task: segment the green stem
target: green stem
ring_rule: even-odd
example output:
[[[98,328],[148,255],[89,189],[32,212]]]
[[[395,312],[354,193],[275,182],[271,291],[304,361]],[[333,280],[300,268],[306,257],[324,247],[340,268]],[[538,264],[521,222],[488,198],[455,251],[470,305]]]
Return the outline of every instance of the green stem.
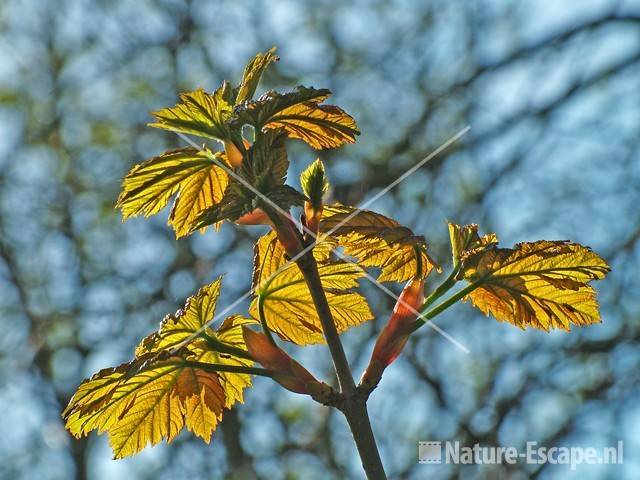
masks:
[[[428,321],[441,313],[456,303],[481,285],[483,281],[478,281],[468,285],[464,288],[431,309],[425,312],[426,308],[426,302],[420,310],[422,316],[416,320],[411,330],[413,332],[422,326]]]
[[[211,364],[202,362],[184,360],[184,361],[180,363],[188,367],[201,369],[206,371],[217,372],[223,372],[247,374],[269,377],[273,377],[274,373],[269,370],[257,367],[252,367],[237,365]]]
[[[421,309],[423,311],[432,304],[445,293],[453,287],[457,282],[456,278],[455,278],[459,271],[459,265],[454,265],[454,267],[450,274],[443,283],[438,286],[425,300]]]
[[[252,356],[245,350],[241,349],[225,343],[212,336],[211,336],[204,332],[201,332],[199,336],[205,340],[209,346],[213,348],[215,351],[250,360],[254,360]]]

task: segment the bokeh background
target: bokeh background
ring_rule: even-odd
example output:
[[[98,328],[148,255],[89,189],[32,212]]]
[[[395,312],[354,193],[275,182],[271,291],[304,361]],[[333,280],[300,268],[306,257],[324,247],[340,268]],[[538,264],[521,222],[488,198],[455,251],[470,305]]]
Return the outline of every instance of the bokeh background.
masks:
[[[333,199],[355,204],[368,199],[468,124],[472,131],[371,206],[426,234],[435,256],[448,266],[446,220],[479,223],[485,231],[498,231],[504,246],[523,240],[568,238],[593,247],[610,261],[614,272],[598,286],[604,323],[569,333],[526,331],[486,318],[467,305],[456,305],[435,322],[471,350],[467,355],[430,328],[422,329],[370,399],[371,413],[385,465],[391,478],[638,478],[640,474],[640,316],[640,208],[640,3],[636,1],[339,1],[104,1],[2,0],[0,8],[0,475],[4,479],[148,479],[217,478],[322,479],[362,478],[359,463],[342,417],[259,378],[242,406],[227,413],[210,446],[187,434],[124,461],[112,461],[105,436],[74,440],[65,432],[59,414],[80,380],[99,369],[130,359],[134,345],[201,285],[227,272],[221,307],[232,302],[250,286],[252,243],[262,230],[228,226],[176,242],[166,222],[167,211],[151,220],[135,219],[124,224],[113,207],[122,177],[133,164],[181,143],[177,136],[145,127],[151,110],[174,104],[178,92],[201,86],[213,90],[224,77],[237,82],[244,63],[256,52],[277,44],[282,61],[266,75],[263,88],[309,85],[333,89],[336,103],[355,116],[363,132],[355,145],[319,154],[330,169]],[[418,465],[418,440],[457,440],[462,443],[522,447],[528,439],[547,445],[604,447],[625,441],[623,466],[486,466]],[[357,375],[365,365],[375,337],[392,308],[392,300],[363,283],[378,319],[344,336]],[[294,350],[315,373],[330,379],[330,365],[323,347]],[[290,182],[318,154],[297,143],[291,145]]]

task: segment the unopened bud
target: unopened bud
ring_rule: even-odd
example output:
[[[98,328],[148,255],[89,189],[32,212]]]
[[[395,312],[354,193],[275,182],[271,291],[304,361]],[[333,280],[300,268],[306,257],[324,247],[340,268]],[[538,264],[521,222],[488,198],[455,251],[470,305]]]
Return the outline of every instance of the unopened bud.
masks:
[[[370,362],[362,377],[361,383],[371,388],[375,387],[379,381],[385,368],[389,365],[399,356],[412,332],[418,311],[424,302],[424,279],[413,278],[407,283],[399,297],[389,321],[378,337],[372,355]]]
[[[293,258],[301,252],[303,248],[299,231],[296,226],[290,218],[280,214],[278,214],[280,220],[278,225],[274,227],[279,241],[290,258]]]
[[[328,190],[329,186],[324,167],[321,161],[317,158],[301,175],[300,180],[303,191],[309,200],[305,202],[304,209],[307,228],[315,234],[318,230],[318,225],[322,215],[323,205],[323,197]]]
[[[253,358],[265,368],[273,372],[273,379],[279,383],[285,388],[295,393],[306,394],[316,397],[326,391],[327,386],[318,380],[307,370],[300,364],[281,349],[271,343],[265,335],[254,331],[243,325],[243,336],[247,349]]]

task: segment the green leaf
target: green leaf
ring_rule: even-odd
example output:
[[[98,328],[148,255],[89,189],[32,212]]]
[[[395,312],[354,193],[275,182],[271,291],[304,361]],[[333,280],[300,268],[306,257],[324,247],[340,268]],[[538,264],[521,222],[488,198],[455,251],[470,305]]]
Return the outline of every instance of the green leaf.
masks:
[[[291,187],[284,184],[288,168],[289,162],[284,143],[285,136],[281,132],[271,131],[265,134],[260,135],[249,149],[241,166],[236,172],[246,183],[232,177],[221,201],[217,204],[201,212],[196,223],[196,228],[202,228],[223,220],[234,221],[258,208],[273,209],[271,202],[287,211],[293,206],[300,206],[304,204],[306,197]],[[265,201],[262,197],[268,198],[271,203]]]
[[[241,82],[238,88],[238,92],[235,100],[235,104],[240,104],[248,100],[251,100],[254,94],[263,73],[270,64],[278,61],[279,57],[275,53],[276,48],[274,47],[264,53],[259,53],[249,62],[245,68]]]
[[[244,215],[259,209],[274,209],[273,204],[288,212],[292,206],[302,206],[307,198],[296,190],[287,185],[281,185],[274,188],[270,191],[262,194],[271,202],[266,202],[263,198],[259,197],[243,185],[233,179],[228,188],[229,192],[225,194],[224,200],[217,205],[210,208],[202,212],[196,222],[196,228],[206,228],[207,226],[216,224],[224,220],[234,222]]]
[[[180,95],[181,102],[173,107],[163,109],[151,113],[158,121],[149,125],[149,126],[170,131],[185,133],[223,141],[230,138],[227,122],[232,114],[232,107],[225,99],[227,89],[225,83],[211,95],[202,89]]]
[[[282,132],[276,131],[271,131],[257,136],[255,141],[247,151],[246,160],[242,162],[241,171],[243,178],[255,188],[262,193],[267,193],[276,187],[281,185],[285,182],[289,164],[288,155],[285,146],[285,136]]]
[[[281,208],[282,210],[289,211],[291,207],[298,206],[302,206],[307,199],[303,194],[288,185],[282,185],[273,189],[266,197],[274,204]],[[272,205],[263,200],[258,201],[263,207],[272,208]]]
[[[224,196],[224,201],[202,211],[196,220],[195,225],[195,229],[200,229],[205,228],[211,225],[215,225],[223,221],[234,222],[244,215],[253,211],[254,209],[252,201],[247,199],[244,194],[237,193],[232,187],[236,186],[239,189],[245,189],[236,182],[232,180]]]
[[[236,107],[234,111],[235,118],[230,122],[237,127],[245,124],[249,124],[259,131],[265,131],[271,129],[281,129],[291,138],[301,139],[316,149],[333,148],[340,146],[345,142],[354,143],[356,135],[360,133],[353,118],[338,107],[330,105],[318,105],[332,93],[328,89],[319,90],[300,86],[295,91],[283,94],[268,92],[254,102],[247,102]]]

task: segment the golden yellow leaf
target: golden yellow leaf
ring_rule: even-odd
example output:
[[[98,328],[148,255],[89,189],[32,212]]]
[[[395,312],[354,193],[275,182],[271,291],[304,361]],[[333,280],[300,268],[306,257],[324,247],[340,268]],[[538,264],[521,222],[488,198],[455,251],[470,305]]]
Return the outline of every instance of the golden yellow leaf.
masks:
[[[85,435],[90,431],[108,432],[115,457],[120,458],[137,453],[149,443],[155,444],[164,439],[171,441],[184,426],[208,443],[224,409],[243,399],[243,390],[252,384],[249,374],[224,370],[253,366],[253,361],[236,354],[246,352],[242,331],[242,326],[256,321],[238,316],[229,317],[215,330],[204,325],[214,317],[216,303],[220,290],[220,278],[188,299],[183,309],[163,320],[158,331],[144,339],[136,349],[136,358],[131,362],[112,368],[103,370],[81,384],[63,413],[67,428],[76,438]],[[189,339],[188,346],[182,346]]]
[[[246,351],[242,330],[242,325],[252,324],[256,323],[255,320],[238,315],[227,317],[215,332],[214,338],[223,343],[241,350]],[[252,386],[251,376],[246,374],[223,372],[218,372],[226,395],[225,407],[229,408],[236,402],[244,403],[244,399],[243,395],[244,389]],[[210,363],[233,366],[233,365],[252,367],[254,362],[245,358],[235,356],[213,350],[206,350],[199,358],[200,361]]]
[[[236,109],[236,117],[233,121],[240,124],[249,123],[259,130],[280,129],[286,132],[289,137],[301,139],[316,149],[335,148],[346,142],[355,143],[355,137],[360,133],[354,119],[340,108],[332,105],[319,105],[332,93],[326,89],[317,90],[312,88],[299,87],[296,91],[283,94],[272,92],[267,93],[254,102],[247,102],[242,106]]]
[[[462,264],[461,276],[477,287],[465,298],[471,300],[474,306],[502,321],[506,321],[522,328],[531,327],[547,330],[554,328],[569,330],[572,325],[583,326],[601,321],[595,292],[588,282],[603,278],[610,269],[604,260],[587,247],[565,241],[543,241],[519,243],[513,249],[497,248],[493,243],[494,237],[486,237],[490,244],[480,248],[476,245],[461,254]]]
[[[152,352],[175,349],[181,347],[185,341],[189,341],[189,348],[197,360],[205,363],[239,366],[253,366],[253,361],[223,352],[217,351],[208,343],[213,340],[246,352],[242,332],[242,326],[256,321],[237,315],[227,317],[216,330],[206,325],[214,318],[216,305],[221,285],[221,276],[212,283],[203,287],[194,295],[188,298],[183,308],[174,314],[167,315],[161,323],[158,331],[143,339],[136,349],[136,357]],[[230,407],[235,401],[243,402],[242,391],[251,385],[251,377],[245,374],[220,372],[219,375],[227,397],[226,406]]]
[[[155,445],[165,438],[169,443],[184,426],[208,442],[221,416],[225,403],[225,394],[217,372],[205,370],[194,366],[180,357],[152,353],[117,367],[103,370],[81,384],[76,393],[63,413],[67,428],[77,439],[95,429],[99,433],[108,432],[115,459],[135,454],[148,444]]]
[[[201,288],[198,292],[187,299],[184,306],[174,314],[168,314],[162,321],[158,330],[142,340],[135,350],[136,356],[141,356],[147,353],[179,348],[196,333],[203,334],[198,340],[206,335],[214,337],[215,333],[207,323],[213,319],[218,298],[220,293],[221,283],[221,276],[212,283]],[[199,343],[195,341],[190,343],[190,348]]]
[[[255,318],[259,318],[259,300],[261,296],[266,324],[284,339],[301,345],[324,342],[322,328],[308,288],[298,267],[295,263],[283,268],[287,261],[283,249],[274,233],[271,232],[258,240],[255,249],[253,286],[259,298],[253,300],[250,311]],[[373,318],[365,298],[350,289],[357,287],[357,280],[363,276],[363,270],[356,265],[345,262],[333,262],[326,260],[319,263],[318,269],[334,321],[339,332],[368,321]],[[316,253],[316,258],[328,258],[327,250],[322,251],[322,246]]]
[[[216,164],[212,157],[226,164],[225,154],[218,152],[202,151],[189,147],[166,152],[134,167],[123,180],[123,189],[115,206],[121,209],[125,220],[140,214],[147,216],[155,214],[165,207],[173,195],[178,193],[170,214],[169,223],[174,229],[178,238],[194,231],[199,216],[207,209],[219,203],[223,197],[228,181],[226,172]]]
[[[180,95],[181,103],[171,107],[152,112],[157,121],[149,124],[149,126],[170,131],[185,133],[223,141],[230,137],[226,122],[230,119],[232,112],[232,106],[224,99],[226,84],[210,94],[201,89]]]
[[[440,268],[427,253],[427,245],[424,237],[416,235],[408,228],[385,216],[368,210],[358,210],[352,207],[335,204],[324,206],[319,229],[320,233],[335,238],[340,246],[344,247],[344,254],[357,258],[359,265],[367,267],[378,267],[382,269],[377,281],[388,281],[403,282],[415,277],[425,278],[435,266],[438,272]]]
[[[193,232],[195,224],[201,213],[210,207],[219,203],[223,199],[228,179],[226,172],[215,164],[198,172],[185,182],[181,188],[172,208],[169,218],[169,224],[174,228],[177,237],[185,236]]]
[[[311,102],[304,102],[283,110],[271,118],[269,122],[265,124],[263,128],[268,129],[281,128],[285,130],[289,137],[301,139],[315,149],[337,148],[344,143],[355,143],[355,136],[360,134],[354,119],[339,107],[332,105],[321,105]]]

